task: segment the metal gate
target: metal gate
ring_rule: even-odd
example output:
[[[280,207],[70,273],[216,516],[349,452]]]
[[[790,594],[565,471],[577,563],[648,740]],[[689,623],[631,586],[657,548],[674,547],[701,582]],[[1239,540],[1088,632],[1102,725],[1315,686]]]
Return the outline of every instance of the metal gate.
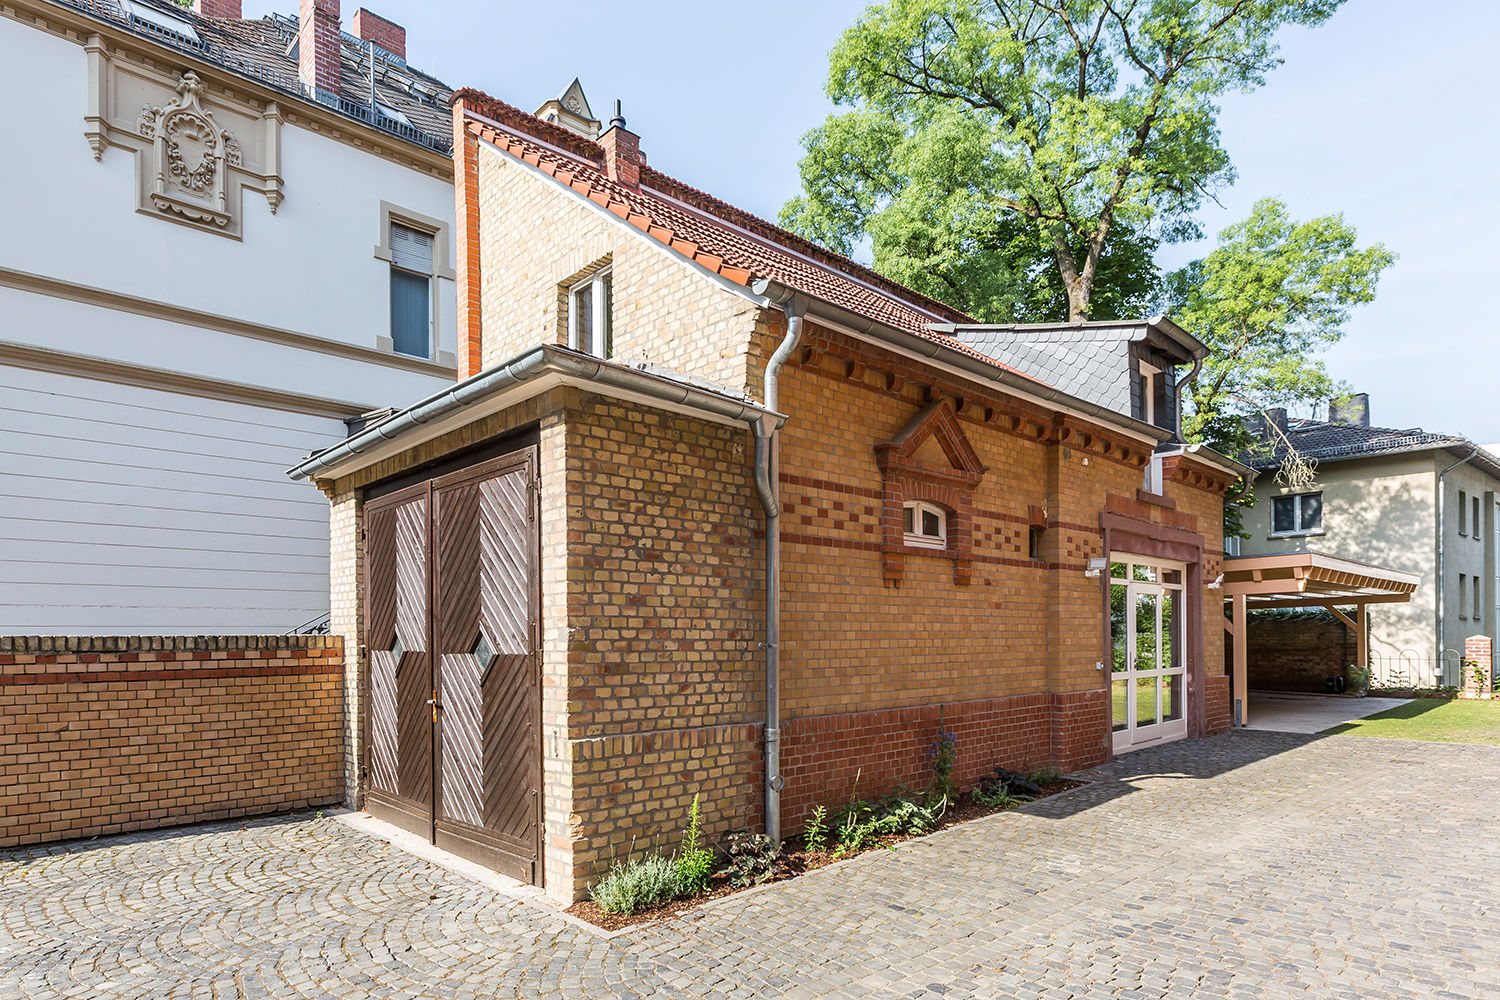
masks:
[[[374,814],[429,839],[441,847],[533,884],[540,880],[540,767],[537,555],[539,540],[534,449],[526,449],[371,500],[366,506],[366,644],[369,651],[367,693],[367,808]]]

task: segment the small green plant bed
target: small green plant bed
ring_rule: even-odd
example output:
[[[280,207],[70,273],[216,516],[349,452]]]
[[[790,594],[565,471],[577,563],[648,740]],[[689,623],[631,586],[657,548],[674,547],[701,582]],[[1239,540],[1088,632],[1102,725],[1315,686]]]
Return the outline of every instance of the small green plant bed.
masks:
[[[1494,746],[1500,746],[1500,701],[1488,700],[1421,698],[1373,715],[1337,726],[1325,731],[1329,734],[1394,738],[1422,741],[1463,743]]]
[[[1371,687],[1367,693],[1369,697],[1386,698],[1419,699],[1451,700],[1457,698],[1460,689],[1456,686],[1449,685],[1432,688],[1394,687]]]

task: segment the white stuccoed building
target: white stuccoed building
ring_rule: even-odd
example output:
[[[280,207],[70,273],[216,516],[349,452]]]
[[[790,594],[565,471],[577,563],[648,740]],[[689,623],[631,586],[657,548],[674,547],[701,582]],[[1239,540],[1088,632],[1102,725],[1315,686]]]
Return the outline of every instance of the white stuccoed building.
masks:
[[[404,30],[362,9],[341,33],[338,0],[303,0],[298,15],[241,20],[238,0],[200,1],[192,12],[151,0],[9,0],[0,10],[0,86],[6,155],[0,157],[0,566],[0,634],[286,633],[320,617],[328,608],[328,528],[326,499],[283,475],[302,455],[346,436],[346,418],[424,396],[454,379],[456,315],[449,89],[406,65]]]

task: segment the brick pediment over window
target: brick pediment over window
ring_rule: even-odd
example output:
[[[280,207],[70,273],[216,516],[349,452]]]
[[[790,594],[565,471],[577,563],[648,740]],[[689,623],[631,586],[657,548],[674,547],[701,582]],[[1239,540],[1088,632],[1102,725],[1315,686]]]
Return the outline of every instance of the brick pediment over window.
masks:
[[[969,584],[972,570],[973,492],[987,471],[962,429],[951,401],[941,398],[925,407],[890,441],[875,448],[883,480],[882,519],[883,578],[887,583],[900,584],[907,554],[944,557],[954,561],[954,579],[957,584]],[[908,543],[904,511],[909,502],[934,504],[946,511],[945,542],[942,547],[918,546]]]

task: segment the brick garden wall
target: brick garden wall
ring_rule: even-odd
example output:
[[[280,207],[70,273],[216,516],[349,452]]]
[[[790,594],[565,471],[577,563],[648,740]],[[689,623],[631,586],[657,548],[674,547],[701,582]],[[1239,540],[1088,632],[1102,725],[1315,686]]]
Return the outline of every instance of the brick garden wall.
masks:
[[[0,637],[0,848],[299,809],[341,800],[341,640],[325,636],[239,637]]]
[[[1328,678],[1335,676],[1345,677],[1348,667],[1357,657],[1357,643],[1353,632],[1329,613],[1320,611],[1293,615],[1254,611],[1248,615],[1247,644],[1248,678],[1250,690],[1326,693]]]

